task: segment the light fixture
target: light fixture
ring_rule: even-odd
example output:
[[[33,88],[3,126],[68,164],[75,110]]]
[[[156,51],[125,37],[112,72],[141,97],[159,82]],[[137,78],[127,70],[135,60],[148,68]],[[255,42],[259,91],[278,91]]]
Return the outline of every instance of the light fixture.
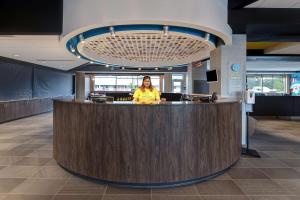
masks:
[[[84,38],[82,34],[80,34],[79,37],[79,39],[81,43],[85,43],[85,42]]]
[[[79,59],[82,57],[79,55],[75,56]]]
[[[92,61],[90,61],[90,64],[94,64],[94,62]]]
[[[164,36],[168,36],[169,28],[169,26],[164,26],[163,29],[163,34]]]
[[[168,70],[172,70],[174,68],[172,67],[168,67]]]
[[[141,71],[142,70],[139,66],[138,70]]]
[[[109,68],[109,65],[107,64],[104,66],[107,68]]]
[[[75,50],[75,49],[73,45],[70,45],[70,49],[72,53],[73,52],[74,54]]]
[[[87,30],[76,35],[69,39],[66,44],[67,50],[76,56],[79,55],[87,62],[91,61],[104,67],[109,62],[109,67],[113,66],[120,71],[122,66],[127,70],[134,67],[136,71],[140,66],[142,71],[149,69],[155,71],[168,70],[168,66],[177,67],[181,67],[197,61],[206,59],[212,49],[216,48],[220,41],[223,42],[220,38],[212,33],[208,33],[202,30],[194,28],[175,26],[167,23],[162,24],[138,24],[110,25]],[[179,56],[171,56],[173,55],[181,55]],[[83,40],[86,43],[82,44]],[[191,46],[194,48],[189,48]]]
[[[121,67],[121,70],[125,70],[125,67]]]
[[[112,37],[115,37],[116,35],[114,28],[115,27],[110,27],[109,29]]]
[[[205,41],[209,41],[210,37],[210,35],[211,34],[207,33],[205,35]]]
[[[156,67],[155,70],[158,71],[160,69]]]
[[[21,55],[17,54],[14,54],[15,57],[19,57]]]

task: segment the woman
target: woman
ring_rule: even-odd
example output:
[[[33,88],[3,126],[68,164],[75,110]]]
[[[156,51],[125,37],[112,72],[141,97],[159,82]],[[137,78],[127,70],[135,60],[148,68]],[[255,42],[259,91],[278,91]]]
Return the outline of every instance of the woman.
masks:
[[[160,95],[157,89],[154,87],[152,85],[150,76],[144,76],[142,84],[135,92],[133,96],[133,101],[139,103],[151,104],[152,103],[158,103],[160,100]]]

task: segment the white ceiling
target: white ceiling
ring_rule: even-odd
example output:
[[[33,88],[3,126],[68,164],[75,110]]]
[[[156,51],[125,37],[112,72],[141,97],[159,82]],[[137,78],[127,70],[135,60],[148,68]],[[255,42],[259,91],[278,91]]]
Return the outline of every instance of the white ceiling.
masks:
[[[287,72],[292,71],[292,72],[296,71],[300,71],[300,62],[296,62],[278,61],[247,61],[247,71],[270,71],[274,72],[279,71],[285,71]]]
[[[256,2],[247,6],[246,8],[300,8],[300,0],[260,0]]]
[[[68,52],[64,46],[62,46],[59,40],[59,36],[47,35],[40,36],[25,35],[27,36],[6,36],[0,35],[0,56],[19,60],[46,66],[63,70],[68,70],[83,64],[87,62],[77,58]]]

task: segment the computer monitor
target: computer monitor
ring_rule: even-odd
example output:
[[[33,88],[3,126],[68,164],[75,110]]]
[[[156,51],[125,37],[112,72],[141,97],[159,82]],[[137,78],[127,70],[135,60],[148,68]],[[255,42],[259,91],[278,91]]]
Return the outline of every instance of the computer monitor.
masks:
[[[217,72],[216,70],[209,70],[211,71],[207,71],[206,74],[207,78],[207,82],[217,82],[218,81]]]

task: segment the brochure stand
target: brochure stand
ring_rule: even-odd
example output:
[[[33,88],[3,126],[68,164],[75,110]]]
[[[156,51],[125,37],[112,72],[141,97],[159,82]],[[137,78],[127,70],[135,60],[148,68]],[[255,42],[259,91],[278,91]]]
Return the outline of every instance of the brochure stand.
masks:
[[[246,155],[247,156],[260,158],[261,157],[257,151],[253,149],[250,149],[249,144],[249,130],[248,132],[249,124],[249,113],[252,112],[253,112],[253,104],[255,104],[255,93],[250,91],[246,91],[246,95],[245,98],[246,102],[245,106],[246,114],[246,147],[243,147],[242,150],[242,155]]]

